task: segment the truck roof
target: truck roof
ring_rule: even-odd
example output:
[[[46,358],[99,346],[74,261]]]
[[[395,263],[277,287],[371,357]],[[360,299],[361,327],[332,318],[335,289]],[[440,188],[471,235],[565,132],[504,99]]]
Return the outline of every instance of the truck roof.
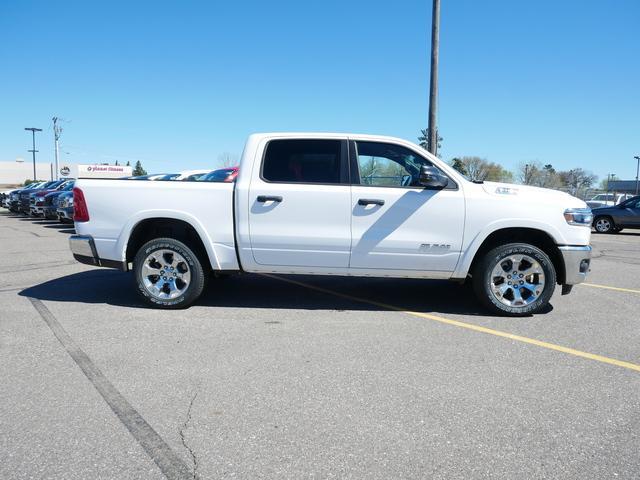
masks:
[[[401,138],[389,136],[357,133],[339,132],[258,132],[250,135],[249,137],[255,140],[267,138],[279,138],[277,137],[298,138],[354,138],[377,141],[389,141],[406,143],[410,143],[416,146],[420,146],[412,142]]]

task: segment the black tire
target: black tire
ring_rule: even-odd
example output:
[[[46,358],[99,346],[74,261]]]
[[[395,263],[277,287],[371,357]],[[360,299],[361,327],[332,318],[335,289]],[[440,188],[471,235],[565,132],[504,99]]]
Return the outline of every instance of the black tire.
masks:
[[[615,233],[615,224],[612,218],[608,216],[598,216],[594,219],[593,224],[594,228],[597,233],[607,234],[608,233]]]
[[[147,303],[157,308],[170,309],[186,308],[198,299],[204,290],[206,281],[206,275],[201,261],[191,248],[181,241],[171,238],[158,238],[145,243],[138,251],[134,259],[134,276],[138,292]],[[177,254],[183,258],[186,265],[181,268],[186,268],[185,272],[189,272],[190,279],[183,291],[176,298],[161,298],[150,291],[145,284],[142,269],[148,257],[159,250],[166,250]]]
[[[491,311],[500,315],[515,317],[527,316],[539,312],[547,307],[555,289],[556,281],[556,272],[553,264],[548,255],[537,247],[524,243],[512,243],[495,247],[484,255],[476,264],[472,273],[473,287],[476,295],[482,304]],[[532,291],[522,284],[527,281],[527,277],[522,277],[518,274],[514,276],[510,272],[504,271],[505,278],[509,273],[509,279],[518,277],[514,283],[520,297],[524,298],[523,302],[531,301],[520,305],[508,305],[503,301],[517,303],[513,286],[501,285],[508,290],[502,297],[502,302],[493,291],[497,277],[492,277],[493,271],[502,262],[508,261],[508,257],[516,255],[534,260],[542,271],[543,277],[538,274],[531,274],[530,279],[537,284],[541,279],[545,280],[541,291]],[[512,263],[505,263],[518,271],[524,272],[528,262],[523,258],[522,263],[515,268]],[[506,278],[501,281],[506,283]]]

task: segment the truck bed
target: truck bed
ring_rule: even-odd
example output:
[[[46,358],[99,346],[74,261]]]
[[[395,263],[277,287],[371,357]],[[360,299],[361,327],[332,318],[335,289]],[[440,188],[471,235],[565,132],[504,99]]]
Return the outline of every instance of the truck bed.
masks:
[[[130,233],[140,221],[148,217],[169,218],[188,222],[198,233],[203,241],[213,268],[223,270],[235,270],[239,268],[235,249],[234,236],[233,205],[234,183],[200,182],[180,182],[82,179],[77,181],[76,187],[82,190],[88,207],[90,219],[88,222],[76,222],[76,232],[81,235],[90,233],[94,240],[97,253],[100,258],[116,262],[124,262],[127,244]]]

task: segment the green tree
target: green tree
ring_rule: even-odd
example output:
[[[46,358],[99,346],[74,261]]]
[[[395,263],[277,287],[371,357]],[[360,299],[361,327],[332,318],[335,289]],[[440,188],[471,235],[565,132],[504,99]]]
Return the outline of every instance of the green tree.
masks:
[[[566,171],[562,171],[558,172],[559,177],[563,186],[569,191],[569,193],[575,196],[580,196],[597,181],[598,177],[591,172],[580,168],[576,168]]]
[[[429,146],[430,143],[428,138],[429,134],[428,129],[420,130],[420,135],[418,138],[419,145],[426,150],[430,151]],[[436,134],[437,140],[437,147],[438,157],[441,150],[442,142],[443,138],[438,134]]]
[[[135,176],[140,176],[147,175],[147,171],[143,168],[140,161],[137,161],[133,170],[132,175]],[[126,163],[129,165],[129,162]]]
[[[453,168],[462,174],[466,176],[468,172],[467,171],[463,161],[459,158],[456,157],[451,160],[451,164],[452,168]]]

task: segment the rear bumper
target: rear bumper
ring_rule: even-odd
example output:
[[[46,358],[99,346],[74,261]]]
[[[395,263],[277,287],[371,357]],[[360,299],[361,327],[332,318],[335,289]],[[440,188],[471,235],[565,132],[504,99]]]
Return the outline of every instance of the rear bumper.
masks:
[[[589,271],[592,250],[592,246],[558,246],[559,250],[561,253],[564,265],[565,275],[564,285],[573,285],[578,284],[584,281]]]
[[[71,235],[69,238],[69,246],[75,260],[81,263],[110,268],[116,268],[125,271],[127,270],[125,263],[117,261],[99,258],[93,238],[87,235]]]

